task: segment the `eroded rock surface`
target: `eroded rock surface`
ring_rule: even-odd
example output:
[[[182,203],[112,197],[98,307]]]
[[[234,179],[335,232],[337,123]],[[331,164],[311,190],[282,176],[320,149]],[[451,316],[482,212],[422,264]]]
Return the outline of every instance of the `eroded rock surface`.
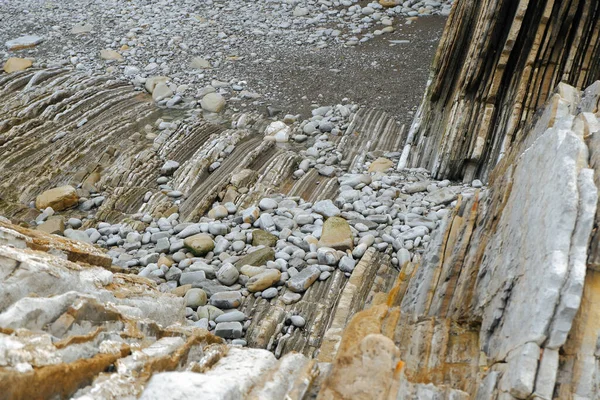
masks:
[[[285,123],[292,137],[306,135],[300,141],[279,142],[265,139],[265,129],[274,122],[244,113],[232,121],[210,122],[191,113],[171,120],[145,94],[140,96],[119,83],[66,70],[26,70],[1,80],[5,111],[0,128],[1,212],[15,223],[0,221],[0,392],[16,398],[195,398],[200,391],[208,398],[297,399],[441,398],[456,399],[593,398],[596,394],[598,322],[596,243],[589,244],[597,220],[598,84],[583,93],[561,84],[522,140],[498,163],[488,187],[437,181],[424,169],[396,170],[403,131],[384,114],[340,105],[313,110],[329,124],[306,126],[315,121]],[[40,228],[59,217],[68,228],[51,235]],[[49,196],[46,191],[71,185],[66,196]],[[57,201],[37,205],[35,199],[43,193]],[[68,151],[75,143],[83,150],[75,157]],[[22,174],[10,173],[12,162],[22,167]]]

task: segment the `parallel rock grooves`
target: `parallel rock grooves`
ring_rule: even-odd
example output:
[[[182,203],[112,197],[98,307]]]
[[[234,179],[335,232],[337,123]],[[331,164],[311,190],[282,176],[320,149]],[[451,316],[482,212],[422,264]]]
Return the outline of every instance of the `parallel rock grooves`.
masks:
[[[596,61],[600,56],[600,2],[577,0],[567,1],[539,0],[515,1],[499,0],[467,1],[455,3],[432,67],[430,85],[409,134],[401,166],[421,166],[431,170],[436,178],[461,178],[469,182],[476,177],[487,179],[496,163],[526,136],[528,125],[538,108],[544,104],[558,83],[562,81],[583,89],[600,77],[600,67]]]

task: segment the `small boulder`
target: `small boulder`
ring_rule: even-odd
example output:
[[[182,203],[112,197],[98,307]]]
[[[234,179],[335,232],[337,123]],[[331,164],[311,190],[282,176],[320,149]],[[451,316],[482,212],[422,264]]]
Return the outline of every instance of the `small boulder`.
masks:
[[[184,239],[184,245],[190,252],[196,256],[203,256],[214,249],[215,245],[213,240],[210,235],[203,233],[191,236]]]
[[[246,284],[246,288],[251,292],[257,292],[262,291],[272,286],[280,280],[281,276],[281,272],[276,269],[267,269],[265,271],[250,278]]]
[[[210,112],[217,113],[221,112],[226,105],[226,101],[223,96],[217,93],[207,93],[201,100],[200,104],[203,110]]]
[[[75,189],[69,185],[54,188],[46,191],[36,197],[36,208],[43,210],[50,207],[56,211],[61,211],[77,205],[79,198]]]
[[[260,266],[265,265],[269,261],[273,261],[275,258],[275,253],[273,249],[269,247],[265,247],[248,254],[237,261],[235,265],[238,267],[245,266],[243,265]]]
[[[30,59],[25,59],[21,58],[11,57],[4,63],[3,69],[6,73],[10,73],[24,70],[31,67],[33,63]]]
[[[350,227],[347,221],[340,217],[329,217],[323,225],[322,235],[318,243],[318,247],[329,247],[338,250],[346,251],[347,250],[352,250],[353,246],[353,239]]]
[[[381,157],[377,159],[371,163],[368,169],[368,172],[385,172],[389,169],[393,167],[393,161],[389,159]]]
[[[257,229],[252,232],[252,246],[258,246],[263,245],[268,247],[272,247],[276,245],[278,239],[277,236],[260,229]]]

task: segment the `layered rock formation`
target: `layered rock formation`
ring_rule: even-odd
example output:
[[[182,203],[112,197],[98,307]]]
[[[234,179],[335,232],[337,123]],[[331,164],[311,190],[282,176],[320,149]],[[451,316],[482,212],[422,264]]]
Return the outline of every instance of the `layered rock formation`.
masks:
[[[472,117],[457,122],[450,111],[436,114],[423,108],[421,128],[452,115],[447,133],[415,136],[419,118],[407,140],[417,140],[416,160],[428,153],[434,158],[421,158],[440,176],[489,176],[489,188],[434,183],[423,169],[389,175],[405,133],[384,113],[362,109],[352,116],[345,133],[317,139],[303,154],[338,162],[344,174],[322,161],[302,168],[296,145],[280,146],[261,135],[270,121],[249,114],[210,122],[185,110],[163,111],[151,102],[150,96],[134,92],[126,84],[65,69],[19,71],[0,80],[0,398],[146,399],[593,399],[598,397],[598,215],[600,82],[583,92],[561,82],[554,73],[540,72],[536,96],[520,99],[522,84],[532,79],[526,61],[511,54],[542,51],[515,26],[513,39],[492,35],[489,51],[501,42],[510,48],[498,55],[498,72],[508,68],[513,73],[491,78],[500,87],[482,103],[450,100],[456,107],[471,107]],[[22,227],[59,211],[58,217],[84,219],[83,229],[107,224],[95,238],[76,228],[64,234],[116,248],[125,235],[135,237],[152,223],[189,223],[198,232],[181,241],[192,258],[209,255],[216,265],[220,288],[237,286],[232,306],[248,318],[243,329],[248,348],[230,344],[189,321],[192,302],[196,308],[220,292],[184,288],[161,272],[148,278],[134,274],[140,270],[99,247],[46,232],[62,232],[60,226]],[[249,224],[282,202],[294,203],[282,214],[299,206],[321,215],[322,228],[310,229],[324,263],[333,258],[332,266],[322,271],[315,264],[302,265],[300,274],[311,275],[304,281],[281,281],[282,273],[276,267],[257,271],[274,257],[274,249],[285,227],[251,237],[252,247],[263,246],[230,264],[211,256],[221,233],[201,232],[199,218],[226,219],[231,226]],[[498,12],[529,28],[539,19],[544,32],[558,28],[547,21],[569,20],[567,27],[593,28],[598,8],[576,2],[543,8],[497,2]],[[576,35],[566,35],[573,44],[555,71],[586,84],[597,73],[581,55],[588,44]],[[457,147],[459,132],[485,132],[473,137],[477,151],[462,163],[466,142]],[[483,13],[483,6],[458,2],[456,13]],[[361,215],[352,196],[374,196]],[[508,99],[516,105],[514,116],[493,102]],[[169,240],[161,253],[169,263],[175,262]],[[241,273],[249,277],[243,297],[237,280]],[[474,85],[462,82],[454,94],[470,93]],[[360,242],[371,230],[379,236],[368,245]],[[548,98],[546,107],[532,118],[534,108]],[[274,298],[253,293],[275,288]],[[223,337],[229,325],[214,330]],[[440,82],[429,87],[429,100]],[[490,113],[480,113],[479,105],[485,104]],[[448,31],[464,32],[458,23]],[[294,301],[284,301],[284,295],[294,294]]]
[[[598,1],[571,1],[533,0],[522,1],[500,0],[472,1],[464,0],[455,3],[433,63],[429,85],[422,104],[408,135],[401,166],[420,166],[429,169],[435,177],[461,179],[469,182],[477,177],[487,180],[496,163],[528,135],[528,126],[537,111],[546,101],[558,83],[562,81],[583,90],[600,77],[598,35],[600,24],[600,10]]]

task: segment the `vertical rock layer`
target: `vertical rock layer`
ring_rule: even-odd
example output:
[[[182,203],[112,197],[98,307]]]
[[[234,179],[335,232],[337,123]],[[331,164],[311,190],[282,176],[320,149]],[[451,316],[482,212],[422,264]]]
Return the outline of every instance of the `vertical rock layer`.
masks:
[[[421,166],[431,170],[434,176],[469,181],[476,177],[487,179],[496,163],[516,144],[522,141],[528,132],[527,125],[561,80],[582,90],[600,77],[600,50],[598,34],[600,27],[600,2],[579,0],[560,1],[548,0],[481,0],[463,0],[455,3],[433,63],[430,82],[422,104],[408,136],[401,165]]]

